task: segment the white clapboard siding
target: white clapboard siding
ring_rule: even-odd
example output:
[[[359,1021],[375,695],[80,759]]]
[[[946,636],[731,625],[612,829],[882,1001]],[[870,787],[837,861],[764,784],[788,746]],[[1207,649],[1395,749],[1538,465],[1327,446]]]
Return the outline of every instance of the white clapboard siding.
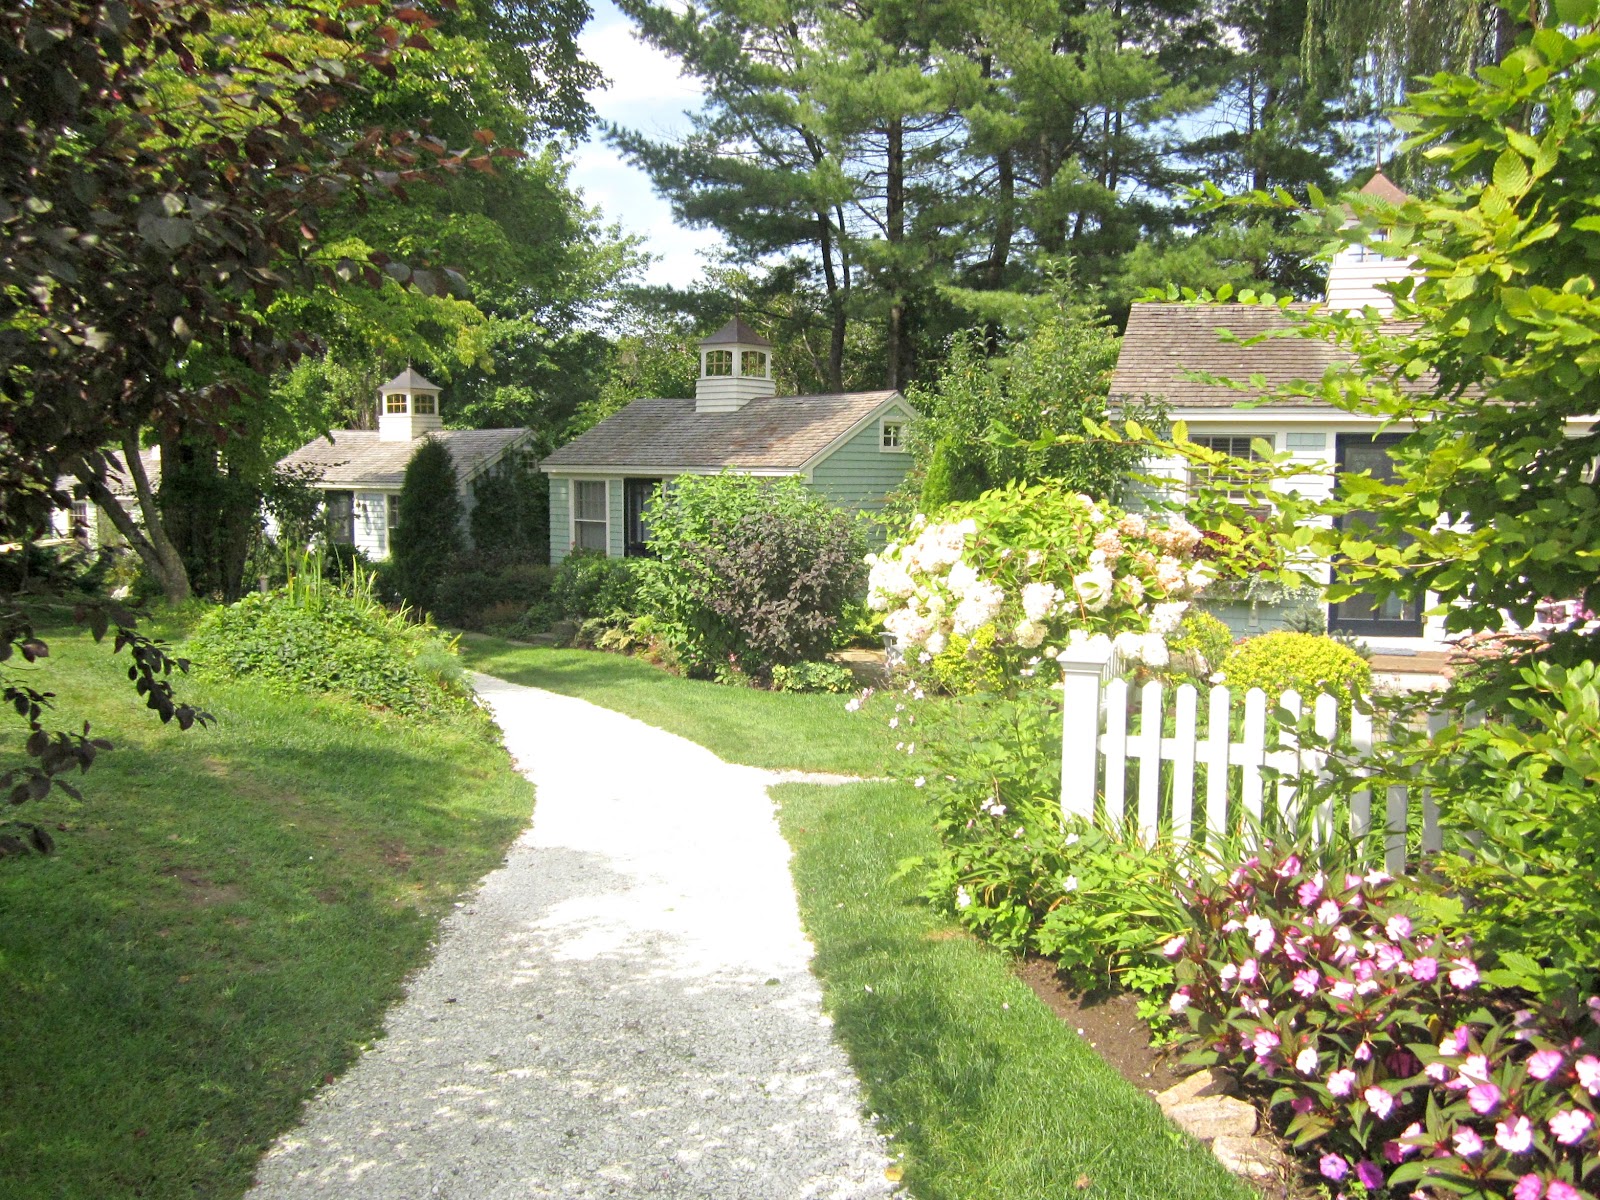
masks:
[[[1302,697],[1290,690],[1278,702],[1277,736],[1268,745],[1268,697],[1259,689],[1250,689],[1241,699],[1219,684],[1208,689],[1202,725],[1200,691],[1187,683],[1169,691],[1157,680],[1142,685],[1135,700],[1125,679],[1107,679],[1110,662],[1092,655],[1084,661],[1064,657],[1062,812],[1122,829],[1131,825],[1143,842],[1204,840],[1215,845],[1245,829],[1262,828],[1310,837],[1323,846],[1343,827],[1355,844],[1382,858],[1389,873],[1406,870],[1409,807],[1414,802],[1420,807],[1420,852],[1434,855],[1443,847],[1437,808],[1425,789],[1387,788],[1378,827],[1370,788],[1337,800],[1326,797],[1311,807],[1310,784],[1328,778],[1326,751],[1300,745],[1297,729],[1307,710],[1320,745],[1344,731],[1358,760],[1372,752],[1375,734],[1372,714],[1341,708],[1333,696]],[[1430,733],[1442,727],[1448,717],[1438,713],[1429,717]],[[1239,742],[1231,739],[1235,711],[1241,712]],[[1173,733],[1164,737],[1165,718],[1170,712]]]

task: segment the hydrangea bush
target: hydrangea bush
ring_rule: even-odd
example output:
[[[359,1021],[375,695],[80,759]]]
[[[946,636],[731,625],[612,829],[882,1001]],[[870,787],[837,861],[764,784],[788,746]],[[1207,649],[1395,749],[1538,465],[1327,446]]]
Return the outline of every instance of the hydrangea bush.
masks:
[[[1600,1175],[1595,1099],[1600,1092],[1600,997],[1532,1010],[1517,1007],[1516,995],[1488,992],[1485,969],[1466,938],[1451,940],[1408,903],[1416,892],[1380,873],[1327,875],[1293,854],[1250,856],[1230,874],[1198,874],[1182,891],[1192,926],[1164,946],[1179,979],[1169,1007],[1189,1020],[1193,1062],[1226,1065],[1285,1119],[1286,1134],[1311,1157],[1317,1171],[1331,1186],[1404,1195],[1423,1187],[1435,1194],[1553,1200],[1592,1196]]]
[[[869,558],[869,606],[884,613],[883,626],[897,638],[909,667],[927,666],[957,638],[985,646],[1004,663],[1006,678],[1021,680],[1063,643],[1099,638],[1112,639],[1124,662],[1161,670],[1170,664],[1169,638],[1177,631],[1192,598],[1216,575],[1212,564],[1195,558],[1203,536],[1180,515],[1159,519],[1119,511],[1088,497],[1045,486],[1012,485],[945,509],[937,523],[915,517],[909,538]]]

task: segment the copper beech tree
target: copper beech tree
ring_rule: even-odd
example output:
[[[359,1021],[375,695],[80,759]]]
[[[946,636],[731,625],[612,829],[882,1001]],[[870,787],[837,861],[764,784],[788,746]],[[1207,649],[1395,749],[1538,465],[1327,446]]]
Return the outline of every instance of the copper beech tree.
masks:
[[[180,420],[227,439],[231,414],[259,380],[309,347],[310,339],[265,316],[275,297],[315,285],[373,285],[386,275],[430,294],[461,288],[455,273],[373,258],[333,261],[319,246],[319,213],[382,188],[404,199],[406,186],[446,172],[493,171],[495,158],[517,154],[480,130],[466,147],[451,147],[425,132],[371,129],[341,141],[319,131],[318,123],[378,73],[392,77],[400,48],[426,51],[434,16],[379,0],[347,0],[339,9],[253,0],[35,0],[0,14],[0,519],[0,542],[23,548],[66,498],[57,481],[69,477],[104,508],[173,602],[188,597],[188,577],[154,510],[154,495],[137,456],[142,429]],[[14,803],[45,796],[67,770],[86,768],[106,743],[83,732],[49,732],[43,724],[50,697],[13,670],[16,659],[46,656],[24,608],[0,596],[0,696],[28,726],[26,764],[0,774],[0,786]],[[116,628],[116,648],[131,650],[130,677],[150,708],[185,727],[208,718],[175,698],[169,678],[185,665],[135,629],[130,613],[112,607],[82,614],[97,638]],[[138,521],[111,496],[112,476],[125,468],[145,520]],[[272,39],[245,46],[227,29],[267,28]]]

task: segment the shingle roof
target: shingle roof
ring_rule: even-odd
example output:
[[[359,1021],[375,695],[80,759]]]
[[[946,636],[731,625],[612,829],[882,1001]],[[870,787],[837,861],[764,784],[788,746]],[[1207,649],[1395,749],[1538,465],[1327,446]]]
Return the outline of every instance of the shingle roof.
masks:
[[[1379,171],[1360,190],[1361,194],[1374,196],[1396,206],[1405,204],[1411,197]]]
[[[723,327],[700,342],[701,346],[736,343],[770,347],[770,341],[755,331],[739,318],[735,317]]]
[[[380,440],[376,430],[338,430],[305,445],[280,460],[280,467],[309,469],[311,478],[324,487],[398,489],[403,481],[404,472],[421,439],[402,442]],[[459,483],[467,482],[500,457],[513,444],[528,437],[531,431],[521,429],[439,430],[426,436],[443,442],[451,455]]]
[[[421,389],[425,390],[440,391],[439,387],[409,367],[384,385],[379,391],[385,392],[401,390],[409,391]]]
[[[1290,323],[1276,308],[1235,305],[1133,304],[1110,388],[1112,396],[1163,398],[1172,409],[1230,408],[1249,397],[1244,393],[1183,378],[1186,371],[1201,371],[1241,381],[1258,374],[1264,376],[1270,389],[1297,381],[1317,382],[1330,364],[1349,362],[1349,355],[1319,340],[1291,336],[1270,338],[1250,346],[1219,340],[1220,331],[1227,330],[1244,339],[1275,329],[1289,329]],[[1309,397],[1287,408],[1327,408],[1327,402]]]
[[[541,465],[546,468],[615,467],[646,470],[686,468],[707,469],[796,470],[899,393],[887,390],[855,393],[757,398],[731,413],[696,413],[694,399],[639,399],[547,457]]]

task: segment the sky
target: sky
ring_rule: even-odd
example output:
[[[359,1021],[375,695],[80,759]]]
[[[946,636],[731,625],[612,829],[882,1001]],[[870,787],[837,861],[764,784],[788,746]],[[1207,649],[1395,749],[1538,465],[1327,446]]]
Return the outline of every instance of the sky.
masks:
[[[580,38],[581,49],[612,83],[589,94],[598,117],[653,135],[675,135],[689,130],[688,114],[699,107],[699,82],[681,77],[673,60],[635,38],[630,21],[607,0],[594,0],[594,15]],[[690,229],[675,224],[668,204],[654,193],[647,174],[627,164],[601,137],[596,136],[577,147],[572,179],[591,205],[599,206],[606,223],[619,223],[626,232],[642,235],[645,249],[656,258],[645,271],[645,282],[685,287],[700,278],[703,252],[721,244],[715,231]]]

